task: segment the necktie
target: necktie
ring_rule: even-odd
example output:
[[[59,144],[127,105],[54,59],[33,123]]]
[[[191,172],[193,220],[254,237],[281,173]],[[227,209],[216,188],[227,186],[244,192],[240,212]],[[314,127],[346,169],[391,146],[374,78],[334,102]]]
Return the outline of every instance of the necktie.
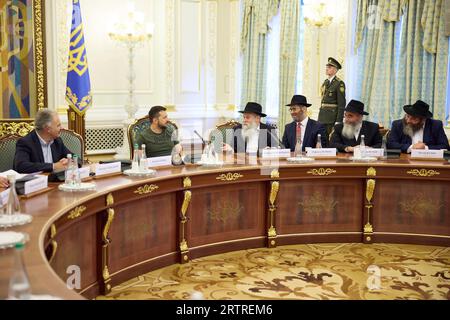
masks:
[[[297,122],[296,133],[296,141],[300,141],[300,143],[302,143],[301,130],[301,123],[299,122]]]

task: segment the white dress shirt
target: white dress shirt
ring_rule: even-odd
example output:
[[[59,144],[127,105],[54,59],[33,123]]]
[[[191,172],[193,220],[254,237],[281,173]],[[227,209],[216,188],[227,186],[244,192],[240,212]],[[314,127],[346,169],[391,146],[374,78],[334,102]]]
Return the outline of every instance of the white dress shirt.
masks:
[[[362,126],[362,124],[360,125],[356,128],[355,127],[354,137],[355,135],[355,140],[358,141],[359,136]]]
[[[303,149],[304,138],[307,125],[308,121],[309,121],[309,117],[307,117],[302,121],[300,122],[301,132],[301,146]],[[296,129],[297,131],[298,122],[296,124]],[[297,137],[296,138],[297,140]]]
[[[42,152],[43,152],[44,160],[45,163],[52,163],[53,165],[53,159],[52,155],[51,146],[54,142],[52,139],[52,141],[48,143],[40,137],[36,130],[36,133],[40,141]]]
[[[256,153],[258,152],[259,144],[259,140],[260,126],[254,130],[254,131],[252,135],[251,135],[246,139],[248,139],[246,148],[246,152],[249,153]]]

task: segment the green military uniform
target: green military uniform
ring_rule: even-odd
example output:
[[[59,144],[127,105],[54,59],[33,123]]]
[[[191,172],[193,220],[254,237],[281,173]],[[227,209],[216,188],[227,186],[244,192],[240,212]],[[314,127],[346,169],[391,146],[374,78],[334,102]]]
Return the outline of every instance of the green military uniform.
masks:
[[[343,120],[344,110],[346,105],[345,90],[345,83],[339,78],[336,75],[331,82],[327,78],[324,82],[321,88],[321,96],[322,94],[321,106],[319,114],[318,121],[325,125],[329,136],[336,122],[342,122]],[[338,70],[341,69],[341,65],[334,59],[330,57],[327,64],[336,67]]]

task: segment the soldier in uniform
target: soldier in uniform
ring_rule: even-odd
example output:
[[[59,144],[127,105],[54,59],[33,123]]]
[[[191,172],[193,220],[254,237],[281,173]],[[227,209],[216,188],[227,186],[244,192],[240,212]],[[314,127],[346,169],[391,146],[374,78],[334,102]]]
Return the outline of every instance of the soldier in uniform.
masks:
[[[330,56],[326,67],[326,75],[329,77],[324,82],[321,88],[321,93],[322,97],[321,106],[318,118],[318,121],[325,125],[328,136],[329,136],[335,124],[342,123],[343,119],[344,111],[346,105],[345,90],[345,84],[341,79],[336,76],[337,71],[342,68],[339,62]]]

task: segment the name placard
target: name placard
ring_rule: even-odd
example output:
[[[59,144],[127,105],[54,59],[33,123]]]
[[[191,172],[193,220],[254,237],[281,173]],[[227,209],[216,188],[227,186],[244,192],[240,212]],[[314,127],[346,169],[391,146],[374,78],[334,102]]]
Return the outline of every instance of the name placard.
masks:
[[[305,149],[307,153],[307,157],[312,157],[316,158],[325,157],[336,157],[337,151],[337,149],[335,148],[305,148]]]
[[[83,167],[78,169],[79,171],[80,179],[85,179],[89,177],[90,175],[90,168],[88,167]]]
[[[261,158],[265,159],[270,158],[287,158],[291,156],[291,150],[289,149],[277,149],[273,148],[275,149],[263,149],[261,154]]]
[[[109,174],[117,173],[121,172],[121,162],[115,162],[113,163],[101,164],[97,164],[95,174],[96,172],[96,176],[101,176]]]
[[[384,155],[384,149],[376,148],[365,148],[364,155],[366,157],[383,157]],[[357,158],[361,158],[361,149],[359,148],[355,148],[354,151],[354,157]]]
[[[24,194],[26,195],[45,189],[48,187],[48,176],[37,176],[38,178],[25,182],[24,187]]]
[[[443,159],[444,157],[444,150],[428,150],[416,149],[412,149],[411,152],[411,157],[412,159],[416,158],[435,159]]]
[[[172,157],[170,156],[164,156],[160,157],[156,157],[148,158],[147,161],[147,167],[169,166],[172,165]]]
[[[9,194],[11,189],[10,188],[0,193],[0,206],[6,205],[8,200]]]

